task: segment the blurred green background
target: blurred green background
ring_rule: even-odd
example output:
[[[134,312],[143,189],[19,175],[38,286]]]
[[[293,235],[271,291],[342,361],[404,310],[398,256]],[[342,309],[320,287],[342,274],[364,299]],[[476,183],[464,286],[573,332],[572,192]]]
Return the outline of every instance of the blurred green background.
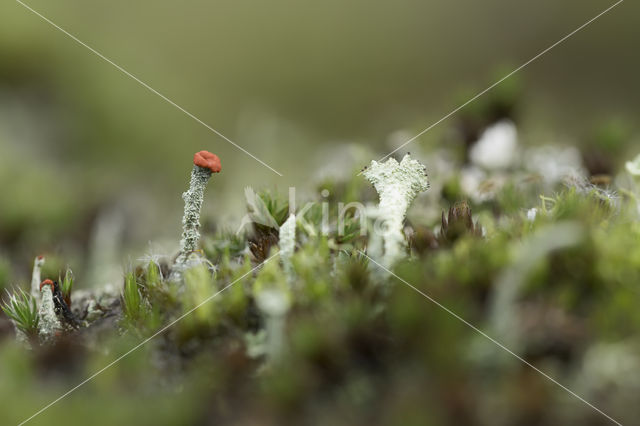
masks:
[[[284,195],[289,186],[314,191],[319,171],[329,163],[344,161],[346,176],[370,159],[379,158],[610,6],[614,1],[28,1],[27,4],[285,175],[281,178],[14,1],[0,3],[0,289],[28,282],[34,256],[45,254],[45,276],[54,276],[67,265],[73,269],[79,288],[121,282],[122,270],[138,263],[143,254],[175,254],[183,205],[180,195],[187,188],[193,152],[203,149],[219,154],[224,170],[209,184],[202,222],[209,236],[215,227],[234,227],[244,212],[244,187],[275,188]],[[390,297],[389,326],[380,325],[366,293],[339,293],[340,309],[314,302],[291,318],[292,353],[260,393],[284,412],[306,400],[326,402],[322,380],[337,382],[331,373],[349,372],[339,404],[317,405],[318,425],[345,414],[369,418],[369,406],[388,411],[387,418],[422,425],[427,412],[436,425],[448,410],[468,424],[467,411],[478,400],[490,419],[501,414],[503,423],[567,409],[599,425],[590,411],[513,360],[469,344],[475,335],[404,288],[396,286]],[[628,0],[406,148],[429,167],[429,152],[460,141],[455,130],[485,99],[503,97],[513,104],[521,144],[577,145],[581,148],[598,141],[618,171],[623,162],[640,151],[637,118],[640,111],[639,5]],[[635,364],[623,362],[625,353],[637,354],[622,339],[637,335],[636,300],[622,284],[636,283],[638,228],[619,223],[611,235],[594,224],[580,250],[559,254],[574,270],[552,256],[548,269],[534,270],[543,289],[531,299],[552,305],[565,294],[578,294],[587,306],[559,306],[571,313],[567,328],[535,304],[533,318],[549,319],[538,328],[542,347],[550,335],[576,352],[571,368],[549,355],[526,354],[554,377],[577,377],[594,383],[580,384],[594,393],[584,396],[627,420],[636,388]],[[214,345],[194,361],[174,393],[170,376],[148,373],[172,368],[154,358],[154,351],[144,346],[33,424],[81,424],[99,412],[94,424],[113,424],[125,418],[140,424],[207,424],[207,407],[224,394],[237,424],[255,424],[269,408],[237,396],[256,393],[239,334],[207,340]],[[48,403],[140,340],[130,334],[114,340],[86,340],[94,345],[85,360],[84,351],[64,341],[53,350],[35,351],[32,358],[6,338],[0,347],[0,410],[14,417]],[[422,283],[441,300],[476,323],[486,288],[507,261],[510,246],[502,233],[488,242],[465,240],[456,249],[427,255],[424,265],[407,265],[398,271],[407,281],[416,282],[438,270],[436,282]],[[307,276],[331,284],[333,267],[309,245]],[[381,364],[394,366],[382,382],[360,371],[363,359],[351,355],[383,353]],[[565,338],[575,322],[599,345],[582,358],[582,336]],[[608,393],[607,367],[635,385]],[[609,286],[594,295],[581,286],[593,275]],[[369,388],[386,394],[383,403],[368,395]],[[602,363],[602,352],[622,355]],[[362,271],[347,269],[357,282]],[[489,227],[494,223],[487,215],[481,223]],[[600,160],[602,151],[586,150]]]
[[[243,187],[310,188],[314,173],[350,143],[369,148],[374,158],[391,150],[405,135],[410,137],[609,6],[613,2],[594,0],[575,2],[443,1],[402,0],[398,1],[333,0],[310,3],[291,1],[125,1],[31,0],[29,5],[284,174],[277,176],[14,1],[0,4],[0,256],[9,259],[11,281],[25,281],[35,254],[64,258],[81,279],[90,267],[92,243],[111,235],[115,265],[133,261],[146,251],[172,252],[177,246],[182,205],[180,194],[187,185],[193,152],[204,148],[220,155],[224,170],[209,187],[205,215],[207,223],[237,223],[244,203]],[[639,4],[625,2],[520,73],[519,127],[526,143],[583,143],[603,124],[612,120],[632,135],[638,132],[635,119],[640,111],[640,59],[637,54]],[[446,142],[451,120],[435,128],[411,146],[412,153]]]

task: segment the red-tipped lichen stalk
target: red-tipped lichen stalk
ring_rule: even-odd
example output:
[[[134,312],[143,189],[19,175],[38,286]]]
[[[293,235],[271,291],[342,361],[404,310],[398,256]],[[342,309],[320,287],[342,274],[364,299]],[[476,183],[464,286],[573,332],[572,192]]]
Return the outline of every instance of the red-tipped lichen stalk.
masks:
[[[220,159],[214,154],[207,151],[199,151],[194,156],[194,166],[192,170],[189,190],[182,194],[185,203],[183,220],[182,221],[183,227],[182,238],[180,242],[180,252],[173,266],[172,276],[173,280],[179,279],[183,270],[185,269],[190,254],[198,249],[200,234],[199,230],[200,226],[200,212],[203,201],[204,191],[212,173],[219,173],[221,169]]]

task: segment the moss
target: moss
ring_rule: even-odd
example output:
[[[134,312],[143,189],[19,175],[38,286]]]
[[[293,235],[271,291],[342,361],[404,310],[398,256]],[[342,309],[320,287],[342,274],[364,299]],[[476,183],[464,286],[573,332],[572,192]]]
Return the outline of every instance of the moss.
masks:
[[[369,248],[369,235],[362,235],[358,217],[347,214],[345,236],[337,232],[336,203],[350,201],[363,187],[360,177],[344,182],[323,182],[321,187],[332,191],[327,198],[318,192],[296,231],[288,276],[275,256],[278,244],[278,229],[289,214],[285,194],[252,192],[247,232],[236,233],[222,230],[204,236],[201,260],[184,271],[184,288],[170,285],[166,261],[140,264],[123,278],[121,306],[103,307],[106,313],[77,332],[65,331],[65,337],[85,343],[99,341],[99,347],[120,355],[197,305],[203,305],[147,344],[130,363],[119,363],[86,394],[70,398],[78,423],[99,409],[96,398],[123,404],[123,413],[133,416],[132,389],[152,395],[140,405],[170,401],[194,418],[230,423],[303,424],[305,419],[316,418],[327,424],[355,424],[404,421],[419,424],[490,424],[496,419],[485,407],[498,407],[502,417],[498,424],[521,423],[535,417],[538,424],[567,424],[573,415],[596,422],[601,419],[578,402],[570,407],[538,375],[401,281],[386,273],[372,273],[374,266],[360,251]],[[457,204],[444,227],[435,215],[417,215],[406,225],[410,248],[393,267],[393,273],[500,341],[513,342],[514,351],[608,412],[613,404],[599,386],[589,387],[575,378],[588,351],[605,342],[621,344],[634,354],[640,323],[637,307],[640,295],[640,231],[632,198],[617,199],[608,190],[577,182],[541,193],[539,184],[513,177],[496,200],[472,206]],[[507,328],[517,336],[513,339],[494,324],[494,301],[507,271],[514,271],[521,285],[510,300]],[[258,297],[269,290],[284,295],[290,308],[275,321]],[[10,386],[36,387],[41,379],[0,373],[0,396],[10,399]],[[74,351],[80,361],[95,369],[110,362],[98,350]],[[331,201],[330,230],[323,235],[321,201]],[[27,371],[38,363],[41,348],[35,347],[33,357],[22,361]],[[114,316],[117,320],[107,340],[98,330]],[[268,350],[269,330],[279,333],[278,350]],[[634,407],[625,405],[619,418],[627,420]],[[567,229],[578,230],[578,237],[565,242]],[[537,216],[532,221],[525,212],[536,206]],[[615,382],[620,392],[632,392],[626,384]],[[62,339],[50,350],[62,354]],[[67,389],[63,388],[48,390],[54,396]],[[69,376],[69,387],[78,382]],[[445,234],[446,244],[436,238]],[[81,401],[91,409],[80,409]]]

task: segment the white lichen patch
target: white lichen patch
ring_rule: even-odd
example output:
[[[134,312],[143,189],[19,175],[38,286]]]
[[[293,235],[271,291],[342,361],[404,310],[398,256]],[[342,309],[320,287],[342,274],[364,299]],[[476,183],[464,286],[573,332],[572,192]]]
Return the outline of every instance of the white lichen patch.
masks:
[[[377,253],[371,253],[386,267],[390,267],[398,260],[403,257],[406,243],[403,231],[403,224],[408,208],[418,194],[427,190],[429,186],[425,166],[407,154],[399,164],[393,157],[382,163],[373,160],[370,165],[363,173],[379,194],[379,204],[375,213],[377,219],[370,241],[382,238],[382,242],[377,244],[372,241],[372,246]]]
[[[20,329],[15,322],[15,321],[12,320],[11,322],[14,328],[15,333],[17,342],[21,344],[26,349],[32,349],[32,346],[30,341],[28,337],[25,332]]]
[[[296,218],[295,214],[291,214],[287,220],[282,224],[279,230],[279,241],[280,255],[285,273],[291,279],[292,269],[291,258],[293,255],[295,250],[296,236]]]
[[[283,353],[285,345],[285,321],[286,315],[290,307],[290,302],[289,297],[283,290],[275,289],[266,289],[261,291],[256,294],[256,304],[265,317],[266,327],[266,355],[269,360],[273,360],[278,358]]]
[[[498,172],[490,174],[486,171],[476,166],[472,165],[460,169],[459,180],[462,193],[476,203],[482,203],[488,201],[494,200],[507,182],[507,177],[504,173]]]
[[[30,292],[36,301],[36,304],[39,304],[41,295],[39,287],[41,282],[41,269],[45,262],[44,256],[37,256],[34,261],[33,271],[32,272],[31,287]]]
[[[44,285],[41,290],[41,302],[39,310],[39,334],[41,339],[46,342],[57,336],[55,335],[62,330],[62,325],[56,316],[52,290],[49,285]]]
[[[573,177],[587,176],[588,172],[584,167],[580,151],[574,147],[560,147],[552,145],[544,145],[546,146],[533,147],[526,150],[523,157],[523,165],[527,170],[532,172],[539,176],[548,185],[553,185],[560,182],[568,176]]]
[[[473,164],[489,170],[497,170],[508,169],[514,165],[518,157],[518,139],[516,126],[510,120],[503,120],[487,128],[482,134],[476,143],[472,147],[469,155]]]

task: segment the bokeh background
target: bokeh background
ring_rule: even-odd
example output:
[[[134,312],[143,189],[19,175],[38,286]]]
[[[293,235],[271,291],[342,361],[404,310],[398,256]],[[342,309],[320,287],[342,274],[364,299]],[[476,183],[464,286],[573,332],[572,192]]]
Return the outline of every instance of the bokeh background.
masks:
[[[62,256],[80,278],[91,278],[91,244],[109,236],[113,243],[113,264],[127,264],[146,252],[176,250],[182,205],[180,194],[186,186],[193,152],[205,148],[221,156],[224,169],[209,188],[205,217],[208,224],[234,227],[244,206],[243,187],[306,188],[312,184],[315,172],[349,146],[359,146],[378,158],[609,6],[609,1],[556,2],[405,0],[396,1],[334,0],[311,3],[291,1],[125,1],[31,0],[29,5],[281,172],[282,178],[247,156],[17,3],[9,0],[0,4],[0,253],[6,282],[26,281],[34,255]],[[496,93],[518,94],[517,118],[522,141],[527,144],[562,142],[581,146],[604,129],[626,138],[625,154],[633,153],[640,102],[637,16],[640,6],[627,1],[498,87]],[[416,141],[409,150],[419,153],[426,147],[453,142],[449,134],[455,116]]]
[[[187,186],[194,152],[205,149],[219,154],[224,170],[208,186],[202,224],[210,239],[215,229],[236,229],[245,210],[244,188],[314,191],[323,172],[353,174],[360,166],[387,153],[614,3],[610,0],[516,2],[503,0],[326,0],[322,2],[235,0],[130,1],[28,0],[28,5],[284,174],[278,176],[13,0],[0,3],[0,290],[28,283],[34,256],[46,255],[45,277],[71,266],[79,289],[122,282],[123,271],[158,254],[173,255],[177,250],[183,204],[180,196]],[[417,296],[394,288],[389,299],[390,322],[378,323],[368,299],[357,292],[338,297],[341,305],[311,303],[291,318],[291,354],[261,390],[256,392],[253,372],[240,345],[242,327],[207,340],[211,345],[185,374],[186,391],[154,368],[178,369],[144,346],[33,424],[120,424],[124,418],[143,424],[208,424],[207,392],[228,398],[226,419],[242,425],[256,424],[271,407],[293,412],[305,397],[318,403],[306,418],[326,425],[341,417],[345,424],[356,424],[346,413],[376,424],[423,425],[427,417],[435,424],[468,424],[480,411],[486,424],[546,424],[557,424],[556,419],[586,419],[579,424],[607,424],[605,420],[512,359],[469,344],[476,336]],[[590,176],[619,173],[625,161],[640,153],[639,4],[628,0],[405,148],[432,170],[430,153],[449,146],[464,147],[491,121],[505,115],[516,123],[521,146],[556,145],[579,147]],[[637,336],[636,299],[629,295],[640,264],[635,235],[618,222],[611,240],[593,224],[583,246],[551,258],[549,270],[534,270],[543,290],[535,294],[532,318],[542,318],[524,336],[537,343],[570,347],[571,363],[556,355],[522,353],[554,377],[576,376],[585,382],[568,381],[611,412],[632,420],[637,388],[637,348],[629,336]],[[131,333],[103,340],[83,335],[91,357],[67,341],[26,355],[22,348],[8,343],[14,335],[6,320],[0,352],[0,393],[12,420],[42,406],[141,341]],[[430,286],[444,303],[478,324],[486,288],[505,264],[511,241],[501,234],[489,242],[470,240],[398,272],[414,283],[434,270],[443,272]],[[308,276],[329,284],[332,269],[310,244],[300,256]],[[363,355],[392,368],[387,376],[362,373]],[[333,405],[324,392],[342,371],[350,374]],[[441,185],[432,209],[438,217],[448,192],[456,192]],[[354,266],[344,281],[368,282],[367,271]],[[583,291],[596,270],[602,292]],[[466,367],[474,356],[489,370]],[[575,204],[573,214],[581,216],[591,204]],[[607,388],[610,372],[629,381],[622,380]],[[482,225],[495,223],[486,205]],[[557,298],[571,315],[553,309]],[[565,291],[585,306],[562,298]],[[508,213],[521,214],[522,205],[516,205]],[[478,411],[458,409],[478,403]],[[242,399],[257,392],[264,398]],[[565,410],[570,417],[554,417]]]

